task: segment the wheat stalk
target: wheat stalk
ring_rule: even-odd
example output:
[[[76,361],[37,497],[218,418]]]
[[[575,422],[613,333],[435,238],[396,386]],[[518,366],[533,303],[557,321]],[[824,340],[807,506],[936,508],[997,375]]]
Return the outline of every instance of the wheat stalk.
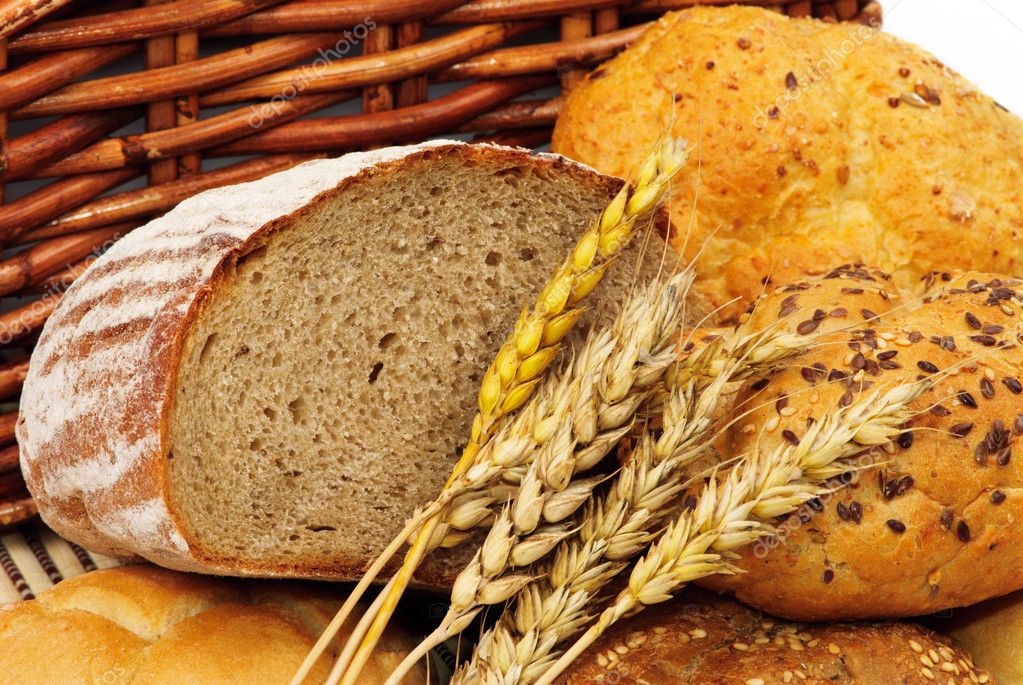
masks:
[[[682,326],[684,300],[695,275],[689,269],[663,281],[654,281],[641,294],[629,298],[611,326],[596,333],[591,331],[577,358],[561,372],[554,383],[564,400],[542,403],[554,410],[523,411],[510,425],[507,439],[500,431],[482,451],[493,450],[497,456],[481,460],[468,472],[477,474],[472,488],[478,491],[502,477],[518,482],[517,492],[530,492],[531,497],[515,499],[515,528],[520,535],[530,532],[538,526],[540,514],[550,523],[567,519],[586,498],[577,488],[566,491],[573,473],[591,468],[603,458],[631,426],[637,409],[655,385],[662,381],[666,369],[676,358],[675,336]]]
[[[680,514],[634,566],[626,589],[622,591],[583,635],[534,681],[539,685],[549,685],[576,658],[616,621],[651,604],[665,601],[690,581],[712,574],[733,572],[727,556],[771,531],[770,519],[789,513],[827,490],[826,480],[848,469],[844,460],[869,447],[886,444],[904,430],[901,426],[916,413],[907,406],[934,382],[931,378],[897,385],[884,392],[878,389],[810,426],[797,445],[782,445],[766,455],[757,452],[743,459],[720,480],[715,474],[705,485],[695,507]]]
[[[685,164],[688,152],[682,140],[666,139],[659,142],[640,169],[633,186],[625,185],[597,220],[581,237],[570,255],[555,272],[532,306],[522,312],[509,339],[503,344],[482,381],[478,399],[478,411],[472,423],[470,439],[453,471],[449,484],[474,464],[479,453],[492,437],[497,422],[523,405],[539,382],[543,372],[553,359],[561,342],[577,321],[581,311],[577,306],[601,280],[616,258],[631,241],[642,219],[654,211],[664,196],[671,180]],[[400,569],[389,584],[384,599],[371,605],[372,622],[363,628],[358,627],[348,640],[362,640],[357,649],[348,659],[346,648],[327,682],[334,685],[343,671],[345,685],[353,685],[379,639],[400,598],[426,553],[440,519],[438,512],[429,516],[419,525],[409,524],[372,566],[351,595],[293,678],[291,683],[298,685],[337,632],[358,600],[407,536],[414,533],[415,537]]]
[[[540,389],[518,413],[502,421],[499,429],[478,455],[474,465],[451,482],[434,501],[418,509],[409,520],[398,543],[403,543],[406,536],[413,538],[423,524],[432,517],[440,519],[427,544],[427,551],[440,547],[455,547],[470,535],[471,530],[492,521],[492,505],[500,499],[497,495],[502,477],[521,468],[537,449],[555,436],[558,426],[571,419],[571,409],[579,389],[573,387],[573,378],[587,376],[607,359],[613,347],[610,328],[588,336],[573,360],[542,385]],[[349,662],[374,617],[394,583],[392,579],[365,613],[346,644],[335,665]],[[339,614],[333,621],[340,627]]]
[[[664,281],[656,279],[627,302],[608,331],[613,344],[597,365],[590,368],[574,366],[576,377],[572,383],[574,402],[558,421],[555,436],[536,451],[535,458],[525,460],[523,469],[507,469],[504,477],[516,484],[509,488],[509,505],[502,509],[477,554],[455,581],[451,597],[451,608],[440,627],[417,647],[391,676],[389,682],[397,682],[422,655],[451,635],[461,631],[484,606],[502,602],[513,595],[530,578],[508,574],[511,569],[531,565],[549,552],[571,532],[560,524],[571,517],[589,498],[593,489],[604,477],[575,478],[599,463],[631,428],[638,409],[663,380],[668,368],[678,357],[677,333],[681,330],[685,301],[694,273],[689,269]]]
[[[479,454],[475,464],[414,518],[421,520],[426,513],[440,512],[442,519],[429,543],[429,548],[457,545],[467,535],[467,531],[492,519],[490,507],[500,498],[494,495],[501,486],[495,482],[527,467],[534,457],[544,453],[543,445],[565,435],[564,426],[575,426],[579,437],[587,442],[587,449],[579,455],[581,462],[597,461],[617,442],[623,429],[597,431],[611,420],[625,423],[638,402],[632,396],[642,398],[661,377],[664,370],[674,358],[672,335],[681,325],[680,292],[686,290],[693,279],[691,272],[677,275],[660,299],[645,296],[631,298],[612,326],[590,333],[573,359],[543,385],[540,390],[519,413],[507,420]],[[595,388],[610,381],[616,402],[594,407]],[[553,509],[563,508],[574,499],[580,502],[586,497],[570,487],[550,502]],[[621,380],[625,361],[633,366],[631,386],[625,387]],[[341,660],[351,657],[357,643],[350,641]],[[621,351],[636,350],[638,344],[641,348],[635,359]],[[357,629],[368,625],[365,616]]]
[[[539,445],[551,438],[567,407],[569,373],[563,372],[548,380],[522,410],[506,420],[478,456],[477,463],[449,484],[435,500],[418,508],[410,517],[405,526],[365,574],[311,651],[292,681],[301,683],[306,676],[311,658],[318,657],[333,638],[359,599],[393,554],[432,517],[440,516],[441,520],[427,544],[429,549],[456,546],[475,527],[486,524],[492,517],[491,507],[496,500],[489,489],[505,470],[514,469]],[[589,336],[573,363],[578,367],[586,368],[608,354],[610,347],[610,335]],[[394,586],[391,581],[367,612],[353,633],[363,635],[368,628],[369,621],[382,604],[387,591]],[[349,639],[340,659],[350,659],[358,642]]]
[[[529,682],[547,667],[556,646],[588,621],[590,598],[654,538],[663,521],[675,508],[674,499],[682,488],[683,469],[705,451],[714,413],[727,385],[808,349],[808,339],[777,332],[776,328],[749,334],[736,330],[725,332],[680,361],[674,373],[674,385],[664,405],[663,430],[656,441],[646,433],[621,470],[611,490],[600,498],[592,498],[580,523],[579,539],[563,542],[551,564],[533,573],[540,581],[524,584],[509,615],[482,637],[473,660],[458,675],[457,682],[472,682],[489,673],[483,681]]]

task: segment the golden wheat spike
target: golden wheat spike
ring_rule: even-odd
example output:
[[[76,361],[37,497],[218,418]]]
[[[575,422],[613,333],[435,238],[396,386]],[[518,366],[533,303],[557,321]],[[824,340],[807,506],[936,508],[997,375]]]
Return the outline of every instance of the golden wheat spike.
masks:
[[[719,479],[715,474],[705,485],[694,509],[682,513],[636,563],[631,572],[628,585],[600,615],[595,623],[577,640],[535,681],[536,685],[549,685],[586,649],[616,621],[651,604],[665,601],[694,579],[733,570],[724,556],[750,543],[771,530],[770,522],[763,517],[790,513],[809,500],[821,494],[829,486],[815,473],[825,465],[832,465],[868,447],[889,442],[905,429],[900,426],[917,413],[908,406],[933,384],[932,378],[899,384],[885,391],[875,390],[851,406],[828,415],[809,429],[796,445],[784,445],[766,454],[755,453],[745,458]]]
[[[807,336],[793,337],[772,327],[761,331],[727,330],[707,344],[683,356],[674,366],[672,383],[662,408],[662,427],[656,441],[648,432],[642,437],[605,494],[591,496],[583,513],[578,517],[575,537],[561,542],[552,559],[527,571],[535,580],[523,587],[496,625],[481,636],[470,661],[459,669],[451,683],[466,685],[482,682],[528,683],[540,676],[559,654],[557,647],[590,621],[592,599],[655,539],[669,516],[677,510],[676,496],[683,489],[687,467],[712,443],[715,425],[712,419],[728,385],[806,351],[813,339]],[[459,628],[462,617],[454,613],[452,623]],[[387,685],[398,682],[393,673]]]

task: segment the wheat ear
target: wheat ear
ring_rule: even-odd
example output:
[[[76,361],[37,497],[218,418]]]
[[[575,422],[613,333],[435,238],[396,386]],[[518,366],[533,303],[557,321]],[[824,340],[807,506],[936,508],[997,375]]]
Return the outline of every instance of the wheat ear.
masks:
[[[479,492],[501,478],[517,483],[518,487],[504,486],[510,500],[516,492],[535,489],[522,483],[538,482],[547,491],[530,496],[531,509],[551,523],[568,518],[587,497],[576,490],[564,492],[572,474],[592,467],[604,457],[630,427],[637,409],[653,387],[662,381],[666,370],[676,358],[675,336],[681,329],[685,296],[694,278],[693,271],[684,271],[663,282],[658,281],[628,300],[610,327],[590,332],[576,357],[548,383],[557,388],[552,399],[542,402],[533,401],[493,438],[481,452],[476,464],[466,473],[476,475],[466,490]],[[527,525],[523,513],[516,517],[516,527],[524,533]]]
[[[705,485],[694,508],[681,514],[633,567],[627,588],[603,611],[595,623],[536,680],[537,685],[550,685],[557,676],[616,621],[649,605],[668,600],[688,582],[711,574],[733,572],[726,556],[772,531],[769,520],[791,512],[829,488],[824,481],[848,469],[845,459],[869,447],[887,444],[905,429],[900,427],[916,413],[908,405],[934,382],[926,379],[898,385],[884,392],[879,389],[810,426],[797,445],[780,446],[766,455],[758,452],[742,460],[720,480],[714,475]]]
[[[578,457],[581,463],[598,461],[617,443],[642,397],[663,377],[664,370],[674,359],[673,334],[681,328],[681,292],[688,288],[694,275],[684,272],[672,278],[662,297],[639,296],[631,298],[613,325],[591,333],[569,363],[545,383],[521,411],[501,423],[501,427],[479,453],[475,464],[442,493],[442,497],[427,505],[423,513],[441,511],[442,518],[428,547],[454,546],[468,536],[468,529],[491,522],[491,505],[500,498],[493,495],[498,490],[518,490],[509,485],[501,486],[494,483],[528,466],[534,456],[547,454],[547,441],[565,442],[565,426],[574,427],[574,437],[587,445]],[[548,509],[552,512],[586,498],[575,486],[551,501]],[[606,385],[602,398],[616,401],[595,402],[594,396],[600,386]],[[349,642],[341,659],[350,658],[357,642]],[[366,617],[355,630],[366,627]],[[423,521],[422,512],[413,518]]]
[[[412,519],[423,521],[426,513],[441,512],[442,519],[429,543],[429,548],[459,545],[471,528],[492,522],[491,507],[495,502],[508,500],[517,487],[499,481],[520,473],[547,442],[564,433],[561,427],[583,421],[585,416],[596,416],[591,405],[596,373],[610,361],[615,348],[612,327],[591,332],[570,362],[545,382],[524,408],[512,417],[501,422],[501,427],[479,454],[475,464],[442,493],[441,497],[428,505]],[[595,458],[597,450],[609,450],[618,437],[605,432],[592,440],[590,454]],[[636,390],[657,380],[650,377],[652,364],[645,362],[637,366]],[[627,324],[619,320],[618,330],[632,330],[637,322],[651,318],[653,313],[641,307]],[[383,598],[383,592],[357,626],[355,632],[364,631]],[[350,659],[358,643],[351,639],[338,660]],[[562,494],[559,506],[577,496],[571,490]],[[665,361],[652,359],[661,368]],[[621,415],[621,405],[614,413]]]
[[[492,506],[496,501],[492,488],[506,470],[518,468],[533,452],[535,448],[553,437],[569,406],[570,374],[562,372],[547,380],[519,412],[504,419],[492,438],[477,456],[477,463],[458,477],[433,501],[418,508],[410,517],[402,531],[376,560],[360,581],[307,658],[321,654],[349,615],[355,604],[391,557],[418,532],[424,523],[432,517],[439,516],[440,520],[428,544],[429,551],[438,547],[453,547],[469,536],[472,529],[493,521]],[[609,354],[611,346],[610,335],[589,336],[576,355],[570,367],[585,369],[597,364]],[[393,583],[388,583],[353,632],[353,636],[364,635],[372,618]],[[359,642],[356,637],[349,640],[339,658],[342,662],[350,659]],[[295,678],[304,678],[307,664],[303,663]]]
[[[659,142],[642,167],[633,186],[625,185],[594,224],[583,234],[570,255],[556,271],[531,308],[527,308],[520,316],[508,341],[502,346],[482,381],[478,399],[478,412],[473,420],[470,439],[454,469],[449,483],[471,467],[483,446],[489,441],[496,422],[524,404],[555,354],[560,343],[579,318],[578,304],[599,283],[616,257],[632,240],[642,219],[654,211],[663,198],[671,180],[684,166],[688,154],[684,142],[669,138]],[[334,685],[343,671],[346,685],[353,685],[382,633],[400,598],[426,553],[439,519],[435,514],[422,524],[386,596],[365,631],[357,631],[349,638],[361,641],[351,660],[339,658],[327,682]],[[327,629],[336,634],[359,597],[354,595]],[[292,680],[293,685],[300,684],[320,654],[310,653]],[[385,561],[373,564],[372,571],[380,573]],[[317,644],[321,652],[329,642],[322,637]],[[364,592],[372,578],[357,586]]]
[[[601,497],[592,497],[581,520],[578,538],[561,544],[552,563],[533,572],[537,580],[521,588],[513,606],[493,629],[484,634],[470,663],[459,672],[455,682],[530,682],[550,665],[555,648],[592,618],[587,611],[592,597],[654,538],[666,517],[676,508],[675,499],[681,489],[683,469],[705,451],[717,406],[728,384],[807,350],[808,339],[778,332],[776,327],[748,335],[740,330],[727,331],[680,360],[673,374],[675,382],[663,406],[663,431],[655,441],[646,433],[622,468],[611,490]]]
[[[510,574],[511,569],[531,565],[552,550],[570,531],[560,524],[574,515],[603,477],[575,478],[579,474],[597,465],[631,428],[637,411],[655,387],[661,384],[670,365],[678,358],[677,336],[681,329],[686,296],[694,278],[691,269],[663,281],[657,278],[626,302],[605,336],[614,342],[599,364],[590,368],[574,366],[573,403],[557,423],[556,436],[536,451],[534,459],[527,459],[524,469],[512,469],[508,475],[517,485],[511,488],[510,504],[501,510],[479,551],[454,582],[450,609],[439,627],[418,646],[392,674],[388,682],[396,682],[430,649],[463,629],[484,606],[504,601],[516,593],[530,577]]]

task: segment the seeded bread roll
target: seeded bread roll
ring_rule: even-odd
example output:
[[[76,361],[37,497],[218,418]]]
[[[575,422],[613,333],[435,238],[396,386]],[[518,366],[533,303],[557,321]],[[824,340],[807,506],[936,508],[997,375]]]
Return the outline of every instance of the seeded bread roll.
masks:
[[[134,566],[95,571],[60,582],[34,600],[0,607],[0,685],[60,685],[110,683],[121,685],[225,685],[278,684],[288,682],[344,600],[338,588],[311,584],[231,581],[171,571],[151,566]],[[400,627],[391,626],[362,674],[366,685],[380,684],[415,643]],[[332,645],[310,673],[307,683],[323,683],[344,637]],[[403,685],[427,683],[425,667],[419,667],[403,679]]]
[[[872,685],[948,683],[995,683],[987,672],[974,667],[971,657],[951,641],[914,624],[892,623],[809,625],[782,622],[728,599],[689,588],[672,601],[648,608],[638,615],[618,622],[578,659],[558,682],[564,685],[599,683],[610,685],[705,685],[709,683],[759,685],[790,683],[817,685]]]
[[[935,630],[952,635],[975,657],[977,664],[988,671],[1003,685],[1023,685],[1023,592],[1016,592],[934,618],[930,622]]]
[[[862,25],[789,18],[757,7],[697,7],[663,16],[634,45],[589,74],[568,96],[554,132],[553,149],[610,174],[624,175],[639,164],[652,141],[667,128],[692,142],[702,171],[676,180],[672,216],[675,226],[693,228],[685,243],[688,258],[700,253],[698,287],[719,305],[739,296],[750,302],[769,275],[781,284],[842,262],[863,261],[886,269],[903,288],[931,270],[976,269],[1013,274],[1023,265],[1023,244],[1017,237],[1023,218],[1023,123],[929,54],[901,40]]]
[[[70,287],[40,336],[25,384],[17,432],[24,474],[44,520],[64,537],[106,554],[143,557],[174,569],[242,575],[356,579],[417,506],[439,492],[469,432],[480,379],[525,302],[529,302],[623,183],[561,158],[502,147],[438,141],[421,146],[393,148],[308,163],[258,181],[204,192],[120,241]],[[635,277],[636,253],[626,256],[592,295],[586,323],[608,320]],[[435,553],[421,569],[420,584],[443,587],[463,562]],[[647,250],[651,271],[660,257],[660,248]]]
[[[898,291],[882,273],[859,266],[844,266],[817,278],[780,287],[757,303],[751,319],[756,328],[780,321],[789,331],[826,333],[814,350],[775,373],[750,380],[738,394],[732,415],[750,411],[731,427],[721,449],[727,458],[799,440],[809,422],[852,402],[857,393],[876,384],[886,386],[954,369],[914,404],[920,411],[893,445],[863,454],[862,468],[845,475],[849,485],[810,503],[779,525],[779,534],[743,549],[739,565],[745,573],[707,578],[705,586],[732,591],[739,599],[774,614],[803,621],[910,616],[967,605],[1023,587],[1023,545],[1018,521],[1023,520],[1023,457],[1019,445],[1023,428],[1023,348],[1023,284],[1018,280],[977,273],[935,275],[923,299]]]

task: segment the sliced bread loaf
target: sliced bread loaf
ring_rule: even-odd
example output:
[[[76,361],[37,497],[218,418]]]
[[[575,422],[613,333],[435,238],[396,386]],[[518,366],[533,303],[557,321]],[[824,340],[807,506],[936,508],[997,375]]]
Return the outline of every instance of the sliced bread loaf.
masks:
[[[25,386],[18,434],[25,477],[47,523],[64,536],[94,550],[122,556],[140,556],[176,569],[243,575],[354,578],[393,536],[416,505],[437,494],[468,432],[479,379],[520,310],[622,183],[553,155],[531,155],[523,150],[440,141],[422,146],[393,148],[304,164],[256,182],[213,190],[195,197],[119,242],[71,287],[41,336]],[[636,272],[628,257],[594,296],[594,317],[607,319]],[[420,583],[443,584],[449,575],[443,559],[423,567]],[[652,269],[661,252],[653,248],[647,260]]]

